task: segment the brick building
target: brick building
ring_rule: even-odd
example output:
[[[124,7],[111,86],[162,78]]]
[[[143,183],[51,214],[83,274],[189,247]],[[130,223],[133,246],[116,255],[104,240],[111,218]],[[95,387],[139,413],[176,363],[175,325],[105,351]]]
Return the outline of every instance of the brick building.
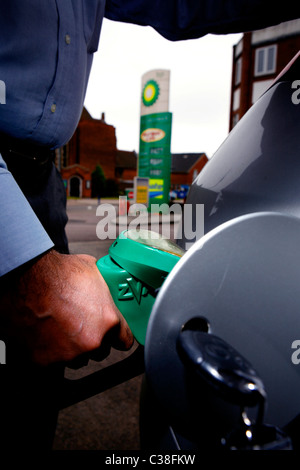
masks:
[[[131,183],[136,173],[136,167],[137,157],[136,152],[130,152],[117,149],[116,131],[115,127],[106,123],[104,113],[100,120],[92,118],[84,107],[80,121],[74,134],[67,145],[57,151],[57,165],[60,171],[65,184],[68,196],[85,197],[92,197],[92,172],[100,165],[107,181],[114,182],[120,190],[127,184]]]
[[[231,93],[230,122],[229,130],[231,130],[238,121],[271,84],[275,78],[300,49],[300,19],[297,19],[264,29],[245,33],[240,41],[233,48],[233,63]]]

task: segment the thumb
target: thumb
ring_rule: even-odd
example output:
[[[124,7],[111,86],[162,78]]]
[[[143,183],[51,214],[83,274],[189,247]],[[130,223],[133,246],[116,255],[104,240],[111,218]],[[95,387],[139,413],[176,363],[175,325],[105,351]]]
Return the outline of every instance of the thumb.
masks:
[[[132,333],[125,319],[120,312],[116,308],[119,321],[119,323],[112,328],[107,334],[110,340],[111,346],[119,350],[126,350],[130,349],[134,342],[134,338]]]

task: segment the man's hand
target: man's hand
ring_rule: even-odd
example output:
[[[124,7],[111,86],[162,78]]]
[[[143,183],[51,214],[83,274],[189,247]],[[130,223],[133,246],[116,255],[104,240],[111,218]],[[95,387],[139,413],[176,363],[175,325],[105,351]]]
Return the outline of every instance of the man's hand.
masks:
[[[133,336],[126,322],[115,305],[113,301],[108,288],[96,265],[96,259],[87,255],[61,255],[53,250],[43,256],[6,286],[6,290],[0,298],[0,325],[8,337],[14,338],[24,349],[24,354],[28,353],[32,361],[41,365],[47,365],[55,362],[70,361],[79,355],[99,348],[103,339],[109,339],[110,345],[118,349],[129,349],[133,342]]]

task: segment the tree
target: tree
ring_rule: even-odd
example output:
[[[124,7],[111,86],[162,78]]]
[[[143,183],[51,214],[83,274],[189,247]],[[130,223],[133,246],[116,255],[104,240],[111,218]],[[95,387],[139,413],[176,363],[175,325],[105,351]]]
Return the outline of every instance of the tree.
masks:
[[[105,192],[106,180],[104,173],[100,165],[97,165],[91,176],[92,178],[92,197],[97,197],[99,198],[103,196]]]

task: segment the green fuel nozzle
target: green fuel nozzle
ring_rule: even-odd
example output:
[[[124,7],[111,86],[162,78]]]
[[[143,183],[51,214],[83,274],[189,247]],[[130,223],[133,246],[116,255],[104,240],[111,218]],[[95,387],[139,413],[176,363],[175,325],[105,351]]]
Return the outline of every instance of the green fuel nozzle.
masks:
[[[179,246],[157,233],[146,230],[124,230],[112,244],[107,255],[97,260],[97,266],[108,286],[114,302],[126,320],[134,336],[139,343],[144,345],[149,317],[158,291],[168,275],[184,253]]]

